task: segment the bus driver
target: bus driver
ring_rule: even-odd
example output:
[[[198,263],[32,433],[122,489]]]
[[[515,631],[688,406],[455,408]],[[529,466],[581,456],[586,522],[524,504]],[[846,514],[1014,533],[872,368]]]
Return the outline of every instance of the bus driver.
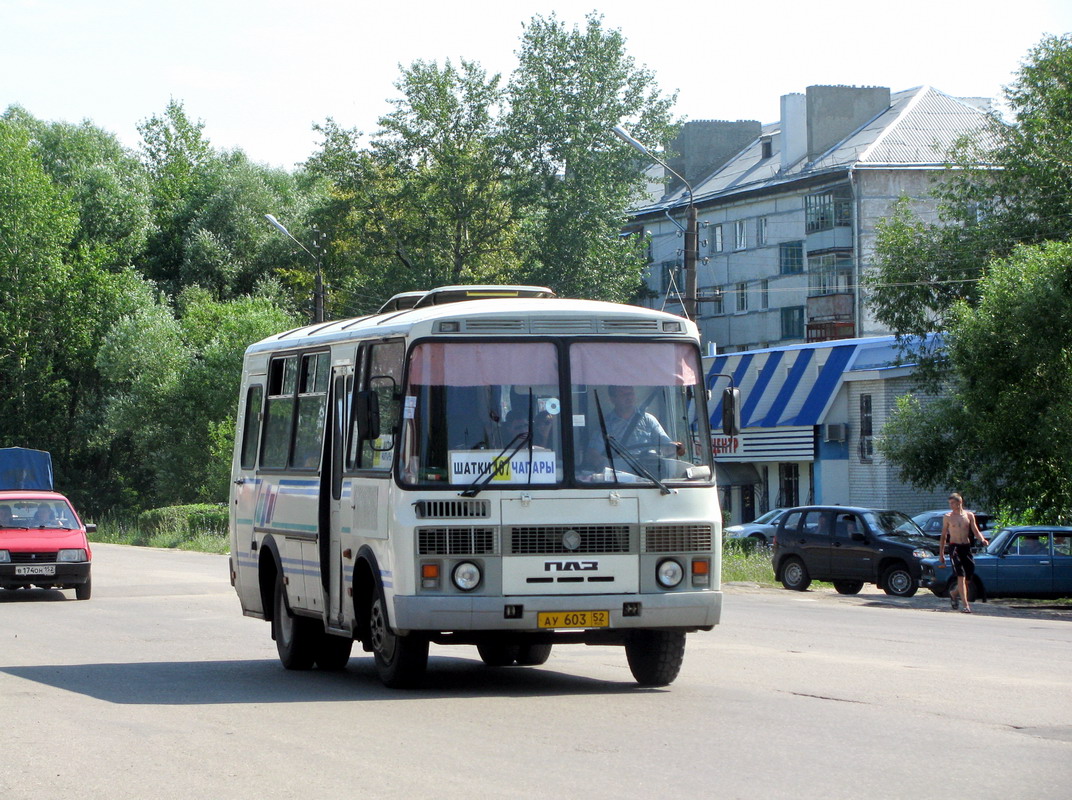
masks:
[[[671,440],[658,419],[652,414],[637,408],[635,388],[631,386],[612,386],[607,387],[612,406],[609,413],[605,412],[604,421],[607,435],[614,438],[625,449],[635,452],[639,449],[649,448],[657,451],[662,456],[681,456],[685,454],[685,448],[682,442]],[[589,449],[597,459],[605,452],[601,436],[589,443]]]

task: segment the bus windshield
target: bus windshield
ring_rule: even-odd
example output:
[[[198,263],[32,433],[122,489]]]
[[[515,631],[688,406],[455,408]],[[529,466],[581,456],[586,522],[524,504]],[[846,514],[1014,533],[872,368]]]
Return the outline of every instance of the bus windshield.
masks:
[[[702,410],[699,353],[694,345],[672,342],[575,342],[562,346],[550,341],[502,342],[425,342],[412,349],[404,401],[400,470],[405,484],[470,487],[477,481],[490,488],[576,484],[638,483],[664,487],[663,481],[710,480],[710,438]]]

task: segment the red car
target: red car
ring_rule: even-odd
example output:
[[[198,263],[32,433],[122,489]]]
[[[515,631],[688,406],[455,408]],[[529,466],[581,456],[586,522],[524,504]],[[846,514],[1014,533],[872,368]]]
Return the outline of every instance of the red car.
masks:
[[[35,586],[42,588],[74,589],[78,600],[88,600],[91,595],[91,551],[86,531],[94,532],[96,525],[84,525],[67,498],[58,493],[49,491],[10,490],[0,492],[0,589],[7,590]]]

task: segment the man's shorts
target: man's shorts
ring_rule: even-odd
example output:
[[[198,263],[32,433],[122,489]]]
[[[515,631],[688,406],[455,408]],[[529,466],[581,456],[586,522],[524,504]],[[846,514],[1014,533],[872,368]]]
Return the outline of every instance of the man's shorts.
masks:
[[[953,544],[953,548],[951,556],[951,563],[954,573],[959,577],[964,577],[970,579],[974,576],[975,565],[970,544]]]

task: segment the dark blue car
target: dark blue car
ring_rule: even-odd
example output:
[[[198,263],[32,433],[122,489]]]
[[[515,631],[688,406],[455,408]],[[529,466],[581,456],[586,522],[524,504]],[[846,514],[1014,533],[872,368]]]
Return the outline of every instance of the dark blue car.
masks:
[[[1003,529],[991,542],[985,551],[975,555],[975,576],[968,595],[971,600],[1002,597],[1051,598],[1072,597],[1072,527],[1040,526],[1017,526]],[[956,582],[947,552],[944,566],[940,566],[936,557],[923,559],[920,584],[940,597],[945,597]]]

